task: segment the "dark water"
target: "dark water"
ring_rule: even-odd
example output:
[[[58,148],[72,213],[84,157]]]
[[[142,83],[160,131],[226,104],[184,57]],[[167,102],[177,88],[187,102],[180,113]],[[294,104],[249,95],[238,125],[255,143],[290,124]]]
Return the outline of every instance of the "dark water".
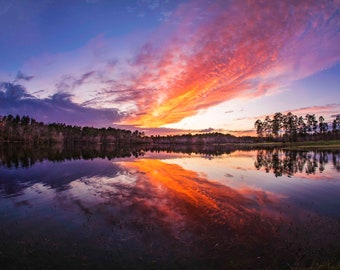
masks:
[[[191,149],[168,149],[164,151],[116,148],[106,149],[95,148],[71,150],[61,149],[35,149],[5,146],[0,151],[0,269],[298,269],[312,267],[326,267],[335,269],[340,266],[340,152],[287,152],[279,150]]]

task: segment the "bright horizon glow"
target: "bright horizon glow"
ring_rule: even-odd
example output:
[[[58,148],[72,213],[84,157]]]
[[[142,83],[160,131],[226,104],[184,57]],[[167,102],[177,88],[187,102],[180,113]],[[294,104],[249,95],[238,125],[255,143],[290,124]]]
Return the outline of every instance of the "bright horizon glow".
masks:
[[[0,115],[9,114],[30,115],[39,121],[103,127],[112,126],[120,128],[139,129],[149,135],[212,131],[242,135],[254,135],[254,120],[279,112],[292,112],[299,115],[310,113],[324,116],[327,122],[340,112],[340,31],[340,1],[302,1],[231,1],[219,0],[209,1],[179,0],[175,1],[141,0],[119,1],[98,0],[94,1],[75,1],[69,4],[53,1],[25,1],[14,0],[0,2],[0,82],[11,82],[0,88]]]

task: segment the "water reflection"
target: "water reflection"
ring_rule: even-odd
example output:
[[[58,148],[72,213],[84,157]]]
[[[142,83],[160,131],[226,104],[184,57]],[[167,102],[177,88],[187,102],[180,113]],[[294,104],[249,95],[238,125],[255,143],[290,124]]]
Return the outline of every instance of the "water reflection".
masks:
[[[222,176],[230,178],[225,172],[233,170],[233,181],[243,180],[235,173],[237,169],[243,173],[257,173],[262,178],[263,172],[254,170],[253,161],[259,159],[255,152],[237,152],[231,161],[226,154],[215,159],[204,159],[204,163],[199,163],[200,155],[168,154],[164,151],[157,154],[139,150],[136,158],[130,153],[127,158],[112,159],[95,157],[99,153],[92,151],[94,155],[82,160],[83,152],[61,162],[44,160],[27,167],[0,166],[0,185],[2,189],[0,196],[0,264],[6,268],[21,268],[26,267],[48,269],[67,267],[77,269],[244,269],[272,269],[327,264],[336,265],[340,247],[339,222],[338,215],[329,215],[314,211],[311,190],[306,186],[310,197],[296,203],[286,193],[248,185],[233,187],[223,184],[220,179],[211,177],[201,171],[189,169],[174,162],[184,158],[185,163],[209,164],[212,170],[218,170],[217,162],[224,163]],[[317,201],[326,208],[336,208],[340,202],[337,196],[331,194],[332,202]],[[330,186],[336,195],[339,190],[339,181],[319,188],[316,193],[326,192]],[[303,173],[307,166],[308,154],[305,161],[287,167],[302,168]],[[323,156],[324,172],[333,158]],[[317,154],[317,168],[320,168],[320,158]],[[237,155],[242,157],[242,162],[237,162]],[[310,159],[313,167],[313,155]]]
[[[325,166],[329,161],[330,157],[334,168],[340,173],[340,152],[338,151],[327,152],[323,151],[306,152],[292,151],[285,151],[278,149],[273,149],[271,150],[259,150],[254,165],[259,171],[262,167],[267,173],[272,172],[277,177],[281,176],[286,175],[290,177],[297,173],[315,174],[317,172],[321,173],[325,170]]]
[[[313,210],[297,205],[293,206],[285,196],[268,191],[249,187],[234,188],[224,185],[213,179],[209,179],[197,172],[185,169],[181,165],[168,163],[161,160],[143,158],[136,160],[119,162],[136,180],[131,197],[125,199],[133,201],[134,214],[144,217],[140,220],[145,228],[163,228],[166,232],[166,239],[162,231],[161,241],[179,247],[173,254],[175,259],[180,259],[185,266],[190,268],[217,269],[246,269],[271,268],[285,268],[289,265],[307,265],[312,262],[322,261],[324,255],[334,258],[338,255],[339,243],[333,239],[339,239],[339,220],[330,217],[317,214]]]
[[[37,162],[41,162],[44,160],[48,160],[56,162],[71,160],[102,158],[106,158],[110,160],[116,158],[136,157],[143,156],[145,152],[160,153],[166,152],[167,153],[201,154],[207,157],[211,158],[225,154],[229,154],[237,150],[250,151],[259,147],[246,146],[224,145],[223,146],[217,145],[141,145],[127,145],[123,146],[111,145],[90,145],[80,146],[54,145],[47,147],[34,147],[27,145],[13,144],[0,144],[0,166],[5,166],[9,168],[29,167],[33,165]]]
[[[131,157],[137,157],[144,154],[144,149],[139,147],[117,147],[114,145],[108,145],[104,147],[103,145],[93,145],[78,147],[73,146],[55,145],[48,147],[33,147],[28,145],[14,144],[0,144],[0,166],[4,166],[10,168],[29,167],[38,162],[42,162],[43,160],[47,160],[57,162],[61,162],[69,160],[78,160],[83,159],[85,160],[97,158],[105,158],[109,159]]]

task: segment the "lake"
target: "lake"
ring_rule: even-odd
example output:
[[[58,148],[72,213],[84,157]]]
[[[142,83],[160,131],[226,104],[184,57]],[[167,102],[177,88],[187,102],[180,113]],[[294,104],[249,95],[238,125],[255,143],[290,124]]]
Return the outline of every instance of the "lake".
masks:
[[[224,149],[218,146],[212,149],[185,147],[174,149],[126,149],[122,148],[52,149],[34,149],[15,146],[1,147],[0,157],[0,269],[215,269],[300,269],[312,266],[340,267],[340,152],[298,152],[275,149]]]

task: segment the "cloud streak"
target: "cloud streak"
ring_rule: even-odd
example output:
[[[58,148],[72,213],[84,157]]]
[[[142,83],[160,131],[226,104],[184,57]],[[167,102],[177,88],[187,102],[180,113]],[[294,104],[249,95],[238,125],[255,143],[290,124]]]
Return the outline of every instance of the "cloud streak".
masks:
[[[56,89],[61,92],[66,92],[72,90],[76,89],[75,88],[80,86],[84,84],[89,78],[95,74],[95,72],[94,71],[90,71],[80,75],[78,78],[74,78],[74,76],[69,75],[65,76],[64,75],[60,81],[56,83]]]
[[[196,114],[198,111],[240,96],[251,98],[257,97],[286,85],[295,80],[303,78],[337,63],[340,59],[340,39],[338,31],[340,23],[335,2],[327,2],[321,7],[319,1],[266,1],[258,2],[234,1],[214,1],[211,5],[204,1],[182,4],[173,15],[171,25],[167,25],[155,34],[152,41],[145,43],[132,59],[131,64],[135,72],[129,86],[126,90],[134,96],[138,114],[132,116],[125,122],[143,127],[156,127],[177,122],[186,117]],[[170,34],[166,37],[159,32]],[[160,37],[166,39],[160,42]],[[173,23],[177,22],[176,28]]]
[[[183,120],[213,106],[236,98],[253,99],[269,93],[277,93],[294,81],[304,78],[340,62],[340,36],[339,1],[324,1],[322,5],[319,0],[293,1],[228,1],[224,0],[208,1],[184,1],[169,13],[166,20],[152,33],[131,33],[123,37],[107,38],[100,34],[88,42],[84,47],[56,54],[44,54],[37,58],[29,59],[22,68],[28,76],[23,73],[18,73],[17,77],[32,93],[39,93],[44,99],[34,101],[44,104],[53,102],[53,95],[57,98],[62,97],[65,107],[70,105],[77,106],[76,112],[83,108],[84,112],[113,112],[112,121],[120,121],[120,125],[135,126],[142,128],[159,128]],[[151,1],[149,10],[162,11],[161,1]],[[95,121],[93,115],[87,116]],[[225,114],[232,114],[228,109]],[[38,76],[44,77],[39,81]]]
[[[25,74],[20,71],[18,71],[15,79],[14,82],[17,82],[21,80],[25,81],[29,81],[35,77],[33,76],[29,76]]]
[[[286,114],[290,112],[298,116],[304,116],[307,114],[316,114],[316,116],[320,116],[321,115],[327,118],[331,118],[334,117],[334,112],[336,116],[337,115],[336,113],[340,111],[340,105],[339,103],[336,103],[332,104],[320,105],[304,107],[284,111],[280,113]],[[265,115],[258,116],[244,117],[236,119],[238,121],[247,120],[255,122],[258,119],[264,119],[267,115],[271,117],[274,116],[274,113]]]

